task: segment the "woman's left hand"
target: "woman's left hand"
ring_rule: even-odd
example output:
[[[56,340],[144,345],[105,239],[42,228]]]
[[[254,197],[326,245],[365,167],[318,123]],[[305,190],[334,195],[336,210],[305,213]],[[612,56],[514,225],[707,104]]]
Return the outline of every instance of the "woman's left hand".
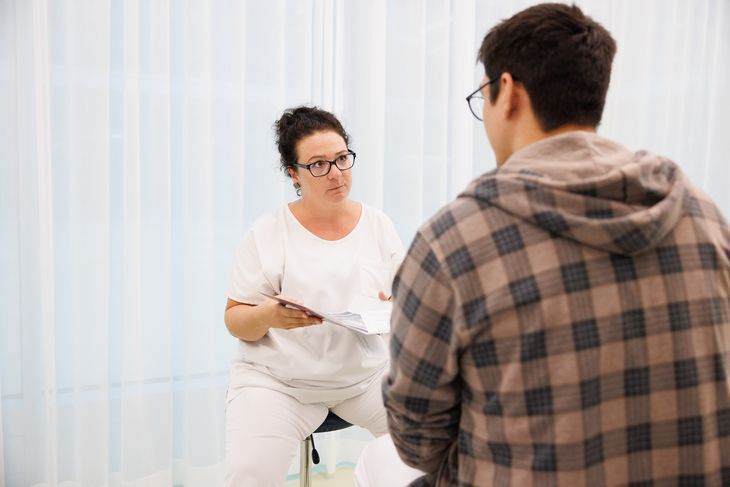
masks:
[[[392,299],[392,295],[387,295],[382,291],[380,291],[378,296],[381,301],[391,301]]]

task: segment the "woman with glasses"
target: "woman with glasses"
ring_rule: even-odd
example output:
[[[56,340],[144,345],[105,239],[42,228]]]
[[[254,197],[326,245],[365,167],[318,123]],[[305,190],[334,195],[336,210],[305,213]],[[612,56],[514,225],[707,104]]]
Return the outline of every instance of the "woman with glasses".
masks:
[[[390,219],[379,210],[349,199],[356,155],[349,147],[349,137],[337,117],[326,111],[305,106],[287,110],[274,125],[282,169],[292,180],[298,199],[259,219],[245,235],[236,253],[224,320],[230,333],[239,339],[239,350],[232,366],[226,413],[226,486],[281,486],[301,440],[310,435],[331,411],[352,424],[362,426],[378,437],[388,430],[380,391],[388,355],[383,339],[377,335],[363,335],[342,327],[327,323],[300,310],[284,306],[264,295],[282,295],[320,312],[363,311],[388,305],[392,279],[405,251]]]

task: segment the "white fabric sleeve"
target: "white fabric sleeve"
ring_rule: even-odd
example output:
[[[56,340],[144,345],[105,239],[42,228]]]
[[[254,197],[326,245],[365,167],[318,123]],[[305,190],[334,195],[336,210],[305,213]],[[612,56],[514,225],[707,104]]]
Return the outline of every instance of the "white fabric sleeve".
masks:
[[[239,245],[235,254],[228,293],[229,299],[242,303],[255,305],[263,302],[264,298],[260,293],[273,294],[279,294],[278,287],[267,274],[257,243],[255,232],[252,228],[244,237]]]

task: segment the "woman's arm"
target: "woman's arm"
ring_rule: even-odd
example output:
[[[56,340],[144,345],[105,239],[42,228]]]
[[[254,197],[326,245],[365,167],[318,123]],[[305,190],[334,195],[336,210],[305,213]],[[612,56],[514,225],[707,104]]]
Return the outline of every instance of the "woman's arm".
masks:
[[[230,334],[244,341],[255,342],[264,337],[270,328],[279,328],[288,329],[322,323],[320,319],[309,315],[303,311],[286,307],[270,299],[258,305],[250,305],[227,299],[224,321]]]

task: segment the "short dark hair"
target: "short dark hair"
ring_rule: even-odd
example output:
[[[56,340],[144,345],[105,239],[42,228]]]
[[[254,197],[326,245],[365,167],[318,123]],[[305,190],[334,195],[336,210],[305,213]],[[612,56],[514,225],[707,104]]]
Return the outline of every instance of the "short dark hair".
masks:
[[[348,148],[350,138],[340,122],[334,114],[316,107],[300,106],[293,108],[286,109],[282,115],[274,124],[276,144],[280,155],[280,166],[283,171],[288,174],[287,168],[295,168],[293,164],[299,162],[295,147],[301,139],[317,132],[331,131],[340,135]]]
[[[523,84],[530,98],[535,115],[543,130],[549,131],[569,123],[598,127],[601,119],[610,78],[611,66],[616,50],[615,41],[605,28],[582,12],[577,6],[552,3],[546,3],[530,7],[503,21],[491,29],[485,37],[479,50],[478,59],[484,66],[487,79],[491,80],[507,72]],[[499,93],[500,83],[490,84],[490,99],[493,103]]]

